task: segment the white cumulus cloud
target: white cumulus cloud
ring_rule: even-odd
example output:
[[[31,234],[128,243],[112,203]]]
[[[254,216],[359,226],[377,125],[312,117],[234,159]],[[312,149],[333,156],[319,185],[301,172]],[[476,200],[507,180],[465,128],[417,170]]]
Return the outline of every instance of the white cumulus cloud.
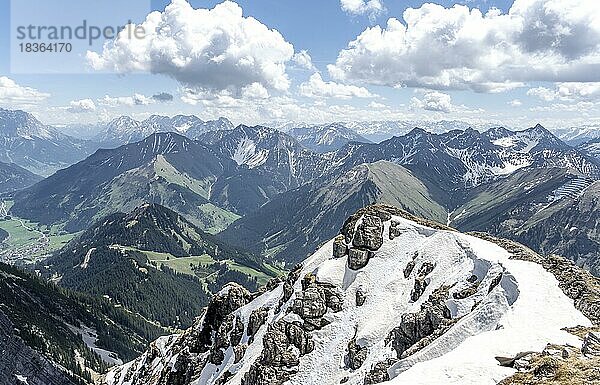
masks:
[[[367,14],[371,18],[373,18],[384,12],[385,8],[381,1],[382,0],[340,0],[340,4],[343,11],[349,14],[354,15],[362,15]]]
[[[195,9],[185,0],[174,0],[161,12],[152,12],[141,25],[147,33],[145,39],[128,39],[126,34],[122,33],[112,42],[105,44],[101,53],[87,52],[88,63],[96,70],[110,70],[122,73],[141,71],[167,75],[179,81],[185,86],[200,92],[218,92],[225,90],[238,97],[243,88],[258,83],[267,89],[287,90],[290,84],[285,65],[294,56],[294,49],[277,30],[270,29],[252,17],[244,17],[242,8],[233,1],[225,1],[211,9]]]
[[[313,65],[311,56],[310,56],[306,50],[301,50],[301,51],[295,54],[294,55],[292,59],[295,65],[300,68],[308,70],[316,70],[314,65]]]
[[[414,97],[411,100],[411,107],[418,108],[430,111],[441,112],[448,113],[454,110],[450,95],[440,92],[434,91],[430,91],[425,93],[421,99]]]
[[[354,97],[359,98],[372,98],[377,96],[368,91],[366,88],[352,85],[347,85],[334,82],[328,82],[324,81],[319,73],[314,73],[309,79],[308,81],[301,84],[299,89],[300,95],[313,98],[330,98],[349,99]]]
[[[600,82],[564,82],[555,84],[554,88],[540,87],[532,88],[527,91],[527,95],[534,96],[545,101],[552,101],[557,100],[566,101],[589,100],[600,97]]]
[[[13,80],[4,76],[0,76],[0,102],[5,103],[18,104],[33,104],[49,98],[50,94],[39,91],[33,88],[19,85]]]
[[[407,8],[403,14],[403,20],[390,18],[385,27],[377,26],[368,28],[339,53],[335,64],[329,65],[328,70],[334,79],[349,82],[379,85],[420,87],[439,90],[450,89],[468,89],[480,92],[499,92],[522,86],[531,81],[569,82],[600,81],[600,9],[597,0],[516,0],[507,14],[493,8],[485,14],[460,4],[449,8],[427,2],[417,9]]]
[[[90,99],[88,98],[89,99],[84,99],[71,101],[67,110],[68,111],[72,113],[84,113],[91,112],[96,110],[96,106],[94,102]]]
[[[112,97],[106,94],[103,98],[98,100],[98,103],[106,107],[114,107],[125,106],[129,107],[139,105],[147,105],[156,103],[156,99],[153,97],[149,97],[138,93],[136,93],[132,96],[126,96]]]

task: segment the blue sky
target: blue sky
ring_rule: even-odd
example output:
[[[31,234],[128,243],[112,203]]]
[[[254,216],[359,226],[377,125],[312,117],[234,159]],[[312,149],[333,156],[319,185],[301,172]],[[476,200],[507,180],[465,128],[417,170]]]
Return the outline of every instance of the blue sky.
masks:
[[[600,84],[583,64],[594,67],[600,56],[600,30],[586,19],[568,11],[568,5],[555,10],[546,7],[542,16],[536,14],[544,0],[519,0],[513,13],[525,19],[530,17],[549,25],[557,18],[574,31],[588,28],[582,37],[549,36],[555,30],[509,30],[514,23],[507,14],[513,1],[462,1],[466,11],[459,15],[451,9],[457,1],[437,0],[438,8],[428,8],[419,1],[373,0],[383,7],[383,11],[369,11],[368,6],[352,11],[336,0],[240,0],[236,2],[243,11],[242,19],[231,20],[231,27],[247,32],[222,38],[238,48],[263,37],[271,43],[257,44],[244,55],[260,62],[246,72],[240,72],[238,63],[231,67],[227,57],[221,67],[196,61],[194,44],[202,45],[202,34],[162,41],[181,46],[176,58],[191,57],[189,67],[176,69],[154,61],[157,51],[144,52],[144,59],[126,57],[140,53],[139,47],[128,52],[104,51],[98,44],[92,48],[103,61],[95,67],[85,57],[78,58],[86,73],[30,74],[11,71],[11,37],[14,33],[10,18],[10,0],[0,0],[0,77],[0,107],[26,109],[46,122],[54,124],[106,120],[124,114],[141,119],[153,113],[171,115],[179,113],[194,114],[206,119],[225,116],[237,123],[256,123],[279,119],[318,122],[338,120],[424,120],[459,119],[479,123],[491,121],[514,127],[528,126],[540,122],[551,127],[597,123],[600,116]],[[53,24],[68,18],[78,19],[80,14],[62,5],[44,13]],[[284,40],[279,42],[270,32],[255,32],[243,18],[253,17],[269,30],[276,30]],[[194,22],[193,11],[183,6],[182,19],[173,21],[180,28]],[[212,9],[223,1],[191,0],[192,8]],[[408,28],[407,36],[391,34],[390,17]],[[150,69],[155,74],[133,72],[126,64],[135,61]],[[303,66],[290,56],[305,51],[313,64]],[[152,0],[151,9],[163,12],[170,1]],[[172,94],[173,101],[163,103],[151,97],[160,93]],[[114,14],[116,21],[136,12],[120,8]],[[359,47],[342,54],[359,35],[365,37]],[[414,9],[411,24],[402,17],[407,7]],[[53,67],[49,60],[42,57],[32,64]],[[481,23],[482,34],[494,37],[478,39],[476,23]],[[377,26],[384,30],[383,34],[367,34],[368,30]],[[440,39],[449,39],[448,47],[436,46]],[[552,38],[545,49],[534,44]],[[211,40],[207,53],[220,48]],[[501,15],[500,19],[484,15],[490,11]],[[205,21],[211,22],[218,14],[211,12]],[[594,1],[580,0],[580,6],[589,6]],[[585,42],[587,49],[571,53]],[[515,54],[515,66],[506,56]],[[535,67],[542,61],[548,61],[547,67]],[[58,70],[70,68],[65,60]],[[143,21],[139,15],[132,19],[138,24]],[[476,7],[484,16],[472,15]],[[554,68],[564,68],[564,74],[555,72]],[[289,84],[281,85],[282,78],[289,80]],[[432,39],[430,53],[427,39]],[[216,83],[220,76],[225,83]]]

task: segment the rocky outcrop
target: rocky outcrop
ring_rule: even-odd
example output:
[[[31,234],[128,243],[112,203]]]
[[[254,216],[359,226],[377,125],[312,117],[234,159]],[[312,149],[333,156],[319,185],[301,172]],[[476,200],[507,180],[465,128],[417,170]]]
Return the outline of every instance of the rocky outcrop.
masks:
[[[269,308],[267,307],[262,307],[251,312],[248,324],[248,330],[247,334],[252,339],[259,329],[266,321],[268,316]]]
[[[353,370],[359,369],[363,364],[367,357],[368,352],[368,348],[365,346],[360,346],[356,344],[356,340],[353,338],[348,344],[348,353],[346,357],[346,363],[349,368]]]
[[[364,304],[366,300],[366,294],[363,290],[362,288],[358,288],[355,295],[355,302],[356,306],[360,307],[360,306],[364,305]]]
[[[589,357],[600,357],[600,333],[596,332],[590,332],[584,337],[583,342],[582,348],[581,350],[584,356]]]
[[[463,379],[471,383],[483,383],[501,378],[510,371],[490,363],[489,351],[506,350],[505,343],[537,348],[540,338],[555,338],[561,331],[553,321],[558,313],[573,324],[587,325],[587,321],[567,300],[554,301],[552,309],[536,299],[547,292],[550,300],[563,297],[563,291],[587,314],[594,312],[596,284],[558,260],[546,259],[515,244],[504,245],[514,257],[542,265],[557,277],[562,292],[553,280],[547,281],[548,273],[535,264],[511,260],[493,245],[454,232],[449,228],[419,220],[415,223],[401,219],[411,216],[398,209],[377,205],[361,210],[346,221],[340,235],[325,245],[302,265],[297,266],[278,284],[264,289],[260,297],[230,287],[215,298],[203,319],[182,336],[156,343],[143,360],[122,370],[137,373],[133,382],[113,382],[108,385],[186,385],[201,378],[206,384],[281,385],[288,383],[313,385],[335,383],[376,384],[392,380],[402,383],[415,383],[414,379],[432,377],[431,383],[457,382]],[[582,341],[578,354],[590,361],[595,359],[598,349],[597,330],[582,328],[576,330]],[[501,359],[501,363],[525,373],[537,373],[532,351]],[[471,338],[489,342],[479,361],[464,350]],[[530,335],[523,334],[519,321],[528,317],[529,308],[534,311],[542,327],[529,329]],[[525,280],[534,277],[538,290],[531,291]],[[557,353],[560,357],[575,356],[568,349]],[[512,306],[517,299],[531,306]],[[537,371],[545,375],[553,372],[544,368]],[[447,353],[453,354],[451,360],[443,360]],[[157,367],[156,362],[164,363],[164,367]]]
[[[245,333],[243,320],[233,312],[252,301],[256,297],[243,287],[231,282],[212,298],[202,318],[183,334],[163,337],[151,344],[146,353],[136,360],[124,366],[115,368],[109,375],[110,381],[105,377],[99,384],[124,383],[132,385],[153,384],[157,385],[188,384],[197,378],[207,363],[218,365],[222,363],[225,358],[225,350],[232,347],[237,360],[242,360],[246,347],[240,343]]]
[[[346,243],[345,242],[345,237],[342,235],[338,235],[335,239],[333,246],[333,256],[336,258],[340,258],[344,257],[348,255],[348,247]]]
[[[386,342],[395,350],[397,358],[400,359],[414,353],[442,334],[452,326],[457,320],[451,318],[450,310],[446,307],[445,302],[448,295],[448,287],[442,287],[434,292],[425,303],[421,304],[421,310],[416,313],[408,313],[402,315],[400,325],[392,330],[389,335]]]
[[[350,248],[348,256],[348,267],[353,270],[359,270],[366,266],[369,260],[373,255],[370,250],[366,250],[355,248]]]
[[[365,248],[372,251],[378,250],[383,244],[383,234],[384,228],[382,220],[377,216],[366,214],[362,218],[357,225],[352,242],[353,246],[359,248]]]
[[[600,355],[589,355],[585,353],[586,345],[586,339],[584,339],[582,347],[578,347],[567,345],[558,345],[548,344],[542,352],[521,352],[512,357],[496,357],[500,365],[510,367],[518,371],[517,373],[499,382],[498,385],[531,385],[554,384],[600,384]]]
[[[314,348],[314,343],[311,337],[300,325],[280,320],[270,325],[263,339],[263,349],[259,358],[244,376],[243,385],[279,385],[290,379],[293,374],[297,372],[297,367],[300,357],[311,352]]]
[[[420,298],[425,291],[429,283],[426,277],[433,271],[434,267],[433,263],[428,262],[424,262],[421,266],[415,279],[414,285],[413,289],[411,293],[411,299],[414,303]],[[406,268],[404,274],[406,277]]]
[[[382,383],[390,380],[390,376],[387,370],[397,361],[389,359],[388,360],[375,364],[367,374],[365,377],[364,382],[365,385],[370,385]]]

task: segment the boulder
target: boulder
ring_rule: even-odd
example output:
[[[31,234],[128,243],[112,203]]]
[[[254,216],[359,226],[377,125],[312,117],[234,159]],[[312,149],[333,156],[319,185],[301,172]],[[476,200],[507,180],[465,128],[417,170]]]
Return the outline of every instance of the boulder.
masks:
[[[339,235],[341,236],[336,237],[334,241],[333,248],[333,256],[336,258],[340,258],[344,257],[348,255],[348,247],[346,243],[345,244],[345,239],[343,235]]]
[[[368,351],[367,347],[362,347],[357,344],[354,338],[349,341],[348,346],[348,353],[346,357],[346,361],[347,365],[350,369],[355,370],[359,369],[363,364],[367,357]]]
[[[355,295],[356,306],[360,306],[359,307],[363,305],[366,299],[366,295],[362,289],[363,288],[358,288]]]
[[[380,383],[385,382],[391,380],[389,375],[388,370],[395,362],[395,360],[388,360],[386,361],[380,362],[374,365],[369,372],[365,377],[364,382],[365,385],[371,385]]]
[[[357,226],[353,238],[352,243],[354,247],[363,248],[373,251],[378,250],[383,244],[383,234],[384,226],[382,221],[379,217],[372,215],[364,215],[362,219]]]
[[[353,248],[350,248],[348,256],[348,267],[353,270],[358,270],[366,266],[368,262],[371,257],[372,252],[371,251]]]

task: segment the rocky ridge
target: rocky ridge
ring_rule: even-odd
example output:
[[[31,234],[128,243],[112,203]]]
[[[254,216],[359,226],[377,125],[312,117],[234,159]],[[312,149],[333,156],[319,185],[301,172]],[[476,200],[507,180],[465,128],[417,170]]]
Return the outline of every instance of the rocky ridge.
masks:
[[[284,281],[274,280],[260,293],[252,294],[235,285],[229,285],[214,297],[204,315],[184,334],[159,338],[142,357],[108,373],[103,381],[105,385],[228,384],[258,385],[291,384],[373,384],[383,382],[421,384],[446,383],[451,384],[478,383],[511,376],[521,369],[500,364],[493,358],[543,350],[547,344],[566,346],[579,344],[580,338],[562,329],[568,327],[590,328],[598,324],[598,280],[560,257],[544,258],[513,242],[490,238],[481,234],[463,235],[445,226],[418,219],[395,207],[376,205],[361,210],[347,220],[338,236],[293,270]],[[597,352],[596,334],[589,333],[584,336],[586,354]]]

